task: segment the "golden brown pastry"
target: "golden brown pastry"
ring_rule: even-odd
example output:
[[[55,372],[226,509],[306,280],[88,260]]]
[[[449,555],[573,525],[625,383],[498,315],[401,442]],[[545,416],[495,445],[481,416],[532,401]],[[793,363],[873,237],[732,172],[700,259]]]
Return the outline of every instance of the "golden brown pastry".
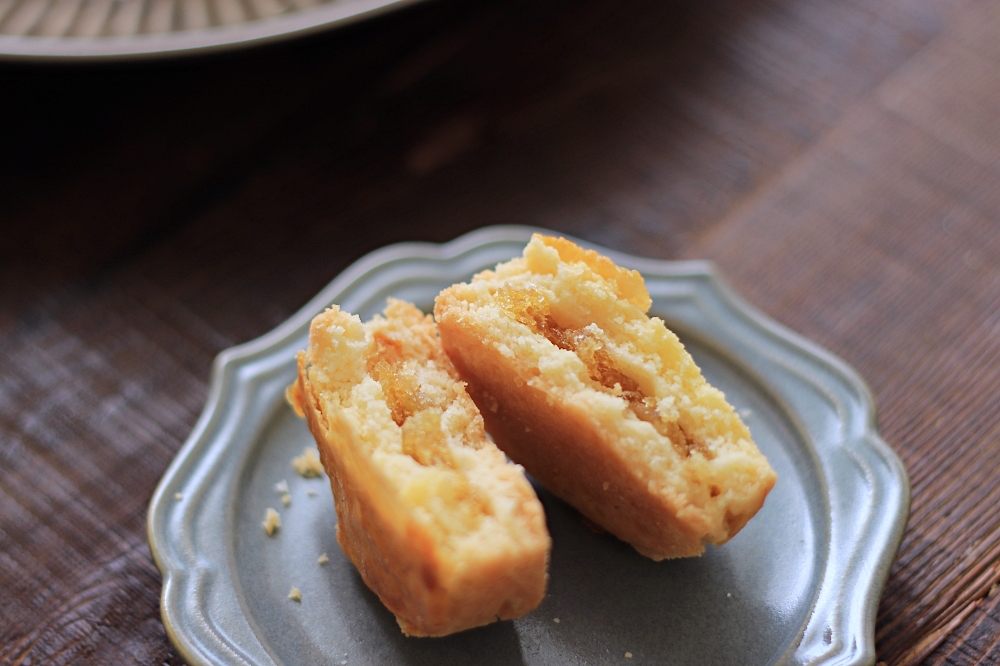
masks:
[[[476,275],[470,283],[454,285],[440,293],[434,306],[442,343],[483,414],[488,430],[498,446],[553,492],[580,510],[585,516],[654,559],[699,555],[706,543],[723,544],[759,510],[777,478],[724,394],[708,384],[681,343],[660,319],[647,317],[651,301],[641,276],[562,238],[533,236],[522,256]]]
[[[416,636],[440,636],[503,619],[517,618],[535,607],[544,596],[550,542],[541,505],[519,466],[510,463],[485,435],[482,418],[442,349],[433,320],[408,303],[390,300],[384,315],[365,324],[334,306],[312,320],[308,349],[300,353],[298,381],[289,388],[288,397],[297,412],[307,418],[332,486],[338,518],[337,540],[366,583],[397,618],[404,633]]]

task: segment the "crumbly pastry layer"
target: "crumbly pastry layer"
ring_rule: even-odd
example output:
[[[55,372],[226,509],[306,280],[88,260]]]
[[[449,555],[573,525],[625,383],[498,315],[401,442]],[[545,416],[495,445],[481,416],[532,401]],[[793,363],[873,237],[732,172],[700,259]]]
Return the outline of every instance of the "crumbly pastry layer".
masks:
[[[707,543],[722,544],[738,532],[762,506],[777,477],[751,439],[750,432],[720,391],[709,385],[681,343],[659,318],[646,316],[652,302],[640,275],[563,239],[534,235],[521,257],[476,275],[471,282],[450,287],[439,294],[434,308],[442,343],[483,414],[489,432],[498,446],[553,492],[576,507],[584,515],[653,559],[699,555]]]
[[[308,422],[332,485],[338,518],[337,540],[366,583],[397,618],[404,633],[416,636],[441,636],[502,619],[518,618],[539,604],[545,592],[550,541],[541,504],[519,466],[510,463],[485,434],[482,417],[442,349],[433,320],[409,304],[391,299],[384,313],[365,324],[334,306],[312,320],[308,350],[300,353],[298,380],[288,389],[289,402]]]

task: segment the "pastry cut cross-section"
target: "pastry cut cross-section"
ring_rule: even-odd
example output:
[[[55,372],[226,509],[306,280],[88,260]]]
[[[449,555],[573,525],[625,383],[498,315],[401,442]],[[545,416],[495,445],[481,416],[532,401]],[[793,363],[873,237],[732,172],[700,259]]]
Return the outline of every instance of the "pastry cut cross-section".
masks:
[[[308,348],[298,355],[298,379],[288,390],[289,401],[299,415],[307,419],[332,486],[338,520],[337,540],[366,583],[395,616],[404,633],[415,636],[442,636],[503,619],[518,618],[539,604],[545,593],[550,545],[543,509],[521,467],[510,462],[485,435],[483,419],[442,348],[433,319],[410,304],[391,299],[383,314],[366,323],[334,306],[317,316],[311,323]]]
[[[752,440],[750,432],[720,391],[708,384],[676,335],[659,318],[647,316],[651,301],[640,273],[619,267],[609,259],[564,239],[534,235],[521,256],[440,292],[434,311],[444,347],[483,414],[487,429],[499,447],[556,495],[573,505],[586,517],[655,560],[702,554],[706,544],[722,544],[735,535],[760,508],[777,477]]]

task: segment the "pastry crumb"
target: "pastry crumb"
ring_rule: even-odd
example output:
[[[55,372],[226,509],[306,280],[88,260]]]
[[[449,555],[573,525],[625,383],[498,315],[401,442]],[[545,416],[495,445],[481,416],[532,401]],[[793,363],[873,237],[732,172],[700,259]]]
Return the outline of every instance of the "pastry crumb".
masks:
[[[178,501],[182,500],[184,496],[183,495],[182,493],[178,492],[177,491],[174,495],[174,499]]]
[[[320,566],[322,566],[328,563],[329,559],[326,553],[323,553],[318,557],[317,561]]]
[[[632,653],[627,651],[626,653],[625,651],[625,658],[630,659],[633,657]]]
[[[553,618],[553,622],[558,624],[559,622],[560,624],[560,620],[557,616],[556,618]]]
[[[282,479],[281,481],[274,485],[274,491],[280,495],[287,494],[291,491],[286,480]]]
[[[291,496],[289,493],[285,493],[280,498],[282,503],[286,508],[290,506],[291,502]]]
[[[296,472],[305,478],[316,478],[321,476],[324,471],[320,458],[316,449],[308,446],[299,457],[293,458],[292,465],[295,468]]]
[[[266,508],[265,517],[262,524],[264,529],[268,536],[273,536],[276,531],[281,527],[281,521],[279,513],[272,508]]]
[[[297,587],[293,586],[290,591],[288,595],[289,599],[297,602],[301,602],[302,595],[301,594],[301,590]]]

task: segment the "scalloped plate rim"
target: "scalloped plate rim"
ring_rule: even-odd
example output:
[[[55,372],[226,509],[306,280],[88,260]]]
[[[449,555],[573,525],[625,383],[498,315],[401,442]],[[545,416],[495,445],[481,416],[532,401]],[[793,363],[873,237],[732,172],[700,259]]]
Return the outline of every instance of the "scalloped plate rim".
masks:
[[[819,641],[829,649],[802,663],[820,666],[838,664],[865,665],[874,664],[874,625],[878,602],[900,543],[908,516],[910,500],[909,480],[900,458],[877,433],[875,404],[870,389],[858,373],[838,356],[774,320],[745,300],[725,282],[712,262],[698,260],[668,261],[637,257],[574,238],[579,244],[599,250],[619,263],[653,277],[686,277],[706,282],[708,292],[746,324],[756,327],[785,347],[825,366],[852,391],[862,411],[863,432],[850,441],[859,450],[844,452],[849,456],[866,455],[883,464],[893,486],[880,488],[891,496],[892,506],[886,507],[879,522],[878,543],[854,544],[851,554],[862,561],[854,565],[867,575],[854,582],[853,594],[843,590],[830,592],[826,585],[828,573],[820,574],[821,585],[813,599],[810,616],[797,637],[798,643],[779,663],[785,663],[805,647],[814,648]],[[395,262],[421,259],[433,262],[448,262],[492,244],[525,243],[533,232],[555,233],[551,230],[517,225],[501,225],[477,229],[446,243],[405,242],[382,247],[356,260],[287,320],[263,336],[219,352],[213,364],[206,404],[190,435],[165,472],[152,497],[147,514],[147,534],[152,556],[163,577],[160,611],[169,636],[184,658],[194,664],[209,663],[170,618],[173,613],[170,603],[179,579],[186,574],[168,555],[166,543],[167,527],[160,517],[185,466],[195,464],[194,453],[212,443],[212,425],[219,416],[225,394],[232,393],[237,369],[253,360],[264,357],[299,338],[315,314],[370,275]],[[845,636],[836,635],[836,646],[817,634],[815,622],[820,593],[850,598]]]

